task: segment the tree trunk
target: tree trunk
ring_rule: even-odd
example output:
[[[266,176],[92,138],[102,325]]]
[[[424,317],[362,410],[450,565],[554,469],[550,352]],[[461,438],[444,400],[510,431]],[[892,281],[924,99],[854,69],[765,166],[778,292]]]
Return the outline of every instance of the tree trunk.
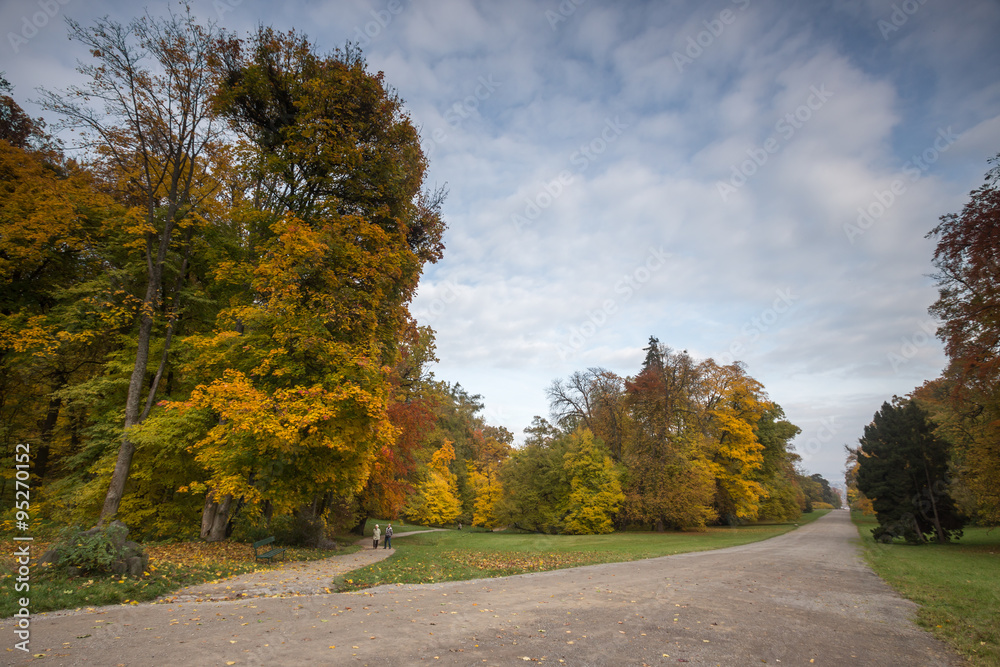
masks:
[[[226,537],[226,531],[233,497],[230,493],[223,496],[221,503],[214,500],[215,492],[211,490],[206,495],[205,505],[203,511],[201,532],[200,537],[209,542],[223,541]]]
[[[924,464],[927,486],[927,492],[931,505],[933,516],[933,522],[935,526],[939,542],[943,544],[949,541],[948,537],[943,530],[937,508],[933,490],[933,486],[931,482],[926,460],[925,459]]]
[[[46,416],[40,427],[40,444],[34,462],[34,476],[38,483],[44,482],[44,478],[47,473],[51,441],[52,435],[60,413],[62,402],[60,398],[52,397],[50,400]]]
[[[349,531],[353,534],[363,536],[364,532],[365,525],[368,519],[367,513],[362,513],[364,514],[359,515],[359,520],[357,524]]]
[[[128,429],[138,423],[140,414],[141,390],[145,380],[145,373],[148,361],[150,341],[152,335],[153,321],[151,315],[147,314],[142,316],[138,337],[138,348],[128,390],[125,413],[124,434],[104,504],[100,516],[99,525],[103,525],[114,518],[119,508],[136,445],[129,439]],[[153,281],[150,280],[144,305],[144,309],[152,303],[158,288],[153,289]]]
[[[173,218],[178,208],[176,203],[172,203],[168,210],[164,228],[156,242],[156,253],[154,257],[154,242],[152,238],[147,240],[146,252],[148,281],[142,307],[137,342],[137,351],[127,393],[123,439],[99,521],[99,526],[113,519],[120,505],[136,445],[129,439],[128,429],[142,421],[140,410],[142,405],[141,395],[147,369],[154,322],[153,315],[162,284],[163,268],[173,228]],[[156,390],[155,386],[150,387],[150,402]],[[154,220],[153,210],[150,206],[149,220]]]

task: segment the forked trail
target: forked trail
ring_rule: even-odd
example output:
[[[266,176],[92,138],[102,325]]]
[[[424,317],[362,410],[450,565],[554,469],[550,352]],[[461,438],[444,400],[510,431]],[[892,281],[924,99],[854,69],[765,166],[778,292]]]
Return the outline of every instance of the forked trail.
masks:
[[[223,665],[380,664],[512,665],[534,660],[569,665],[658,665],[683,663],[721,665],[959,665],[963,660],[912,622],[916,606],[895,594],[859,559],[856,530],[846,511],[836,511],[788,534],[757,543],[720,550],[484,580],[415,586],[385,586],[359,593],[108,607],[89,612],[57,612],[32,618],[31,654],[4,656],[15,664],[28,663],[32,654],[44,653],[49,665]],[[13,635],[9,620],[0,622],[0,634]]]

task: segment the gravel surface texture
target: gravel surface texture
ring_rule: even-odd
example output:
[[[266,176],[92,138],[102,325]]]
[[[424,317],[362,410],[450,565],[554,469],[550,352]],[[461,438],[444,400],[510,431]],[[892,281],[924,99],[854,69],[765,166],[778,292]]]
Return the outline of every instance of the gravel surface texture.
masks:
[[[744,546],[624,563],[600,565],[492,579],[414,586],[384,586],[353,594],[319,594],[332,577],[392,551],[379,549],[274,570],[269,580],[250,585],[233,579],[212,590],[184,590],[174,601],[42,614],[31,619],[30,653],[15,652],[12,619],[0,620],[0,636],[7,637],[6,664],[93,665],[513,665],[531,662],[601,666],[691,664],[746,666],[759,664],[898,666],[963,664],[961,658],[912,622],[916,606],[897,595],[859,559],[857,531],[845,510],[835,512],[783,536]],[[211,597],[235,597],[235,585],[243,593],[280,596],[211,601]],[[397,534],[396,550],[407,548],[403,534]]]

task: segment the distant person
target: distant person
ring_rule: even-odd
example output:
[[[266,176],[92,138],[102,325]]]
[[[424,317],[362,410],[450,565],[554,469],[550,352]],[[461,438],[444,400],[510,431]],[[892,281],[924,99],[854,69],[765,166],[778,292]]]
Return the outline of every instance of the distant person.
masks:
[[[378,548],[381,535],[379,524],[376,525],[373,531],[373,548],[376,549]]]
[[[391,548],[391,539],[393,532],[392,526],[391,527],[391,523],[387,525],[385,532],[384,543],[384,548]]]
[[[462,529],[462,524],[460,521],[458,524],[458,530],[461,531]]]

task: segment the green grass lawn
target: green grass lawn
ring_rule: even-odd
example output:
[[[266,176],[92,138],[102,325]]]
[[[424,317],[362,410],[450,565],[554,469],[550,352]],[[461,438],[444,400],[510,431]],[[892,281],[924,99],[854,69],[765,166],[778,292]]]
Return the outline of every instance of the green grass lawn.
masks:
[[[951,645],[977,665],[1000,665],[1000,529],[966,528],[964,536],[957,543],[914,546],[898,543],[886,545],[876,543],[869,530],[878,525],[875,517],[853,512],[852,516],[859,530],[866,559],[878,575],[902,595],[920,605],[917,622]]]
[[[394,540],[395,554],[389,559],[346,574],[335,582],[339,591],[352,591],[383,584],[408,583],[426,583],[484,578],[602,563],[629,561],[687,552],[724,548],[762,540],[785,533],[795,528],[796,524],[762,524],[734,527],[712,527],[703,532],[668,532],[662,533],[635,531],[605,535],[543,535],[530,533],[500,532],[495,533],[469,529],[432,532]],[[827,510],[818,510],[799,519],[798,525],[814,520],[825,514]],[[413,527],[407,526],[396,532],[406,532]]]

